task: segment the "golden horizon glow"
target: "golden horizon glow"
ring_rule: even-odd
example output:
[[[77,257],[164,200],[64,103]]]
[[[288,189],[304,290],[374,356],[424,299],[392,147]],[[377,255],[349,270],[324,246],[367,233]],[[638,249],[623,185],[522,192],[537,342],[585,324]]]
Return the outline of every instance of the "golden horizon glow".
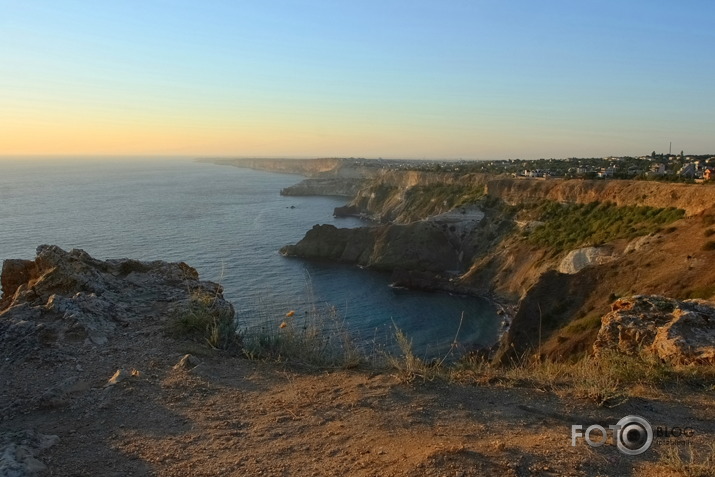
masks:
[[[715,72],[715,36],[707,20],[715,13],[715,4],[691,7],[660,2],[646,7],[610,0],[600,1],[598,11],[577,2],[547,7],[523,0],[506,4],[416,2],[410,9],[394,1],[327,4],[310,0],[278,10],[264,5],[216,1],[209,6],[191,0],[171,8],[149,0],[138,17],[132,2],[71,3],[28,0],[5,7],[0,23],[5,29],[0,47],[0,155],[209,155],[269,157],[375,157],[487,159],[625,155],[640,155],[672,146],[689,154],[706,154],[715,149],[715,99],[710,80]],[[638,22],[625,24],[623,18],[638,18]]]

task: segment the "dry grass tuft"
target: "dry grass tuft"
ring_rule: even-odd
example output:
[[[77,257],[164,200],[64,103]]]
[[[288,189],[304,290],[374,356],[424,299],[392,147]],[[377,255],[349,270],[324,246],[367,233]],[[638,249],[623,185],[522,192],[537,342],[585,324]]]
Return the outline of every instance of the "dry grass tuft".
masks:
[[[350,368],[360,365],[364,358],[342,318],[334,306],[319,307],[314,305],[302,316],[293,311],[265,320],[263,325],[243,330],[243,352],[250,359],[277,361],[323,368]]]
[[[715,444],[711,443],[705,451],[697,452],[691,444],[682,449],[677,445],[665,447],[660,453],[659,464],[660,464],[684,477],[710,477],[715,475]]]

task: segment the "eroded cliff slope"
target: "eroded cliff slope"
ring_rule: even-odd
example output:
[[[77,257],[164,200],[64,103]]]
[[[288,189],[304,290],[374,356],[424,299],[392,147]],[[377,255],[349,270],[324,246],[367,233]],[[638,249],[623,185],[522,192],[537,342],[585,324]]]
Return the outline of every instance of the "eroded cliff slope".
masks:
[[[418,272],[419,279],[404,282],[425,288],[440,288],[494,296],[507,303],[519,303],[496,357],[506,363],[535,351],[554,358],[564,358],[588,352],[595,339],[603,316],[619,295],[659,294],[679,299],[715,297],[715,243],[708,238],[715,233],[715,186],[629,181],[538,180],[492,177],[482,174],[433,173],[410,171],[383,171],[365,186],[342,212],[371,217],[380,224],[370,229],[312,231],[300,243],[283,251],[289,255],[351,262],[382,269]],[[451,224],[426,227],[430,217],[466,209],[480,210],[484,218],[468,229],[459,229]],[[396,233],[398,226],[410,232]],[[422,272],[432,272],[432,280]]]

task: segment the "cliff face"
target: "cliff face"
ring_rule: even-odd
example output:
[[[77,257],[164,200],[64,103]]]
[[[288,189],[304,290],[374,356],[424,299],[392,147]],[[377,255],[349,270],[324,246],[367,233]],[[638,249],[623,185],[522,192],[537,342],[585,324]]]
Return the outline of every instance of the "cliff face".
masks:
[[[484,175],[383,170],[363,187],[349,205],[336,211],[344,214],[369,216],[383,224],[368,230],[347,230],[327,229],[311,231],[301,243],[283,250],[288,255],[310,258],[337,260],[390,270],[398,270],[401,283],[419,287],[466,291],[477,294],[489,294],[518,305],[501,343],[498,360],[506,362],[538,349],[543,355],[558,359],[589,352],[598,332],[601,317],[607,313],[615,295],[660,294],[678,299],[715,297],[715,269],[712,265],[714,250],[703,246],[715,226],[715,186],[633,181],[535,180],[496,177]],[[514,217],[523,212],[528,218],[535,205],[545,200],[566,203],[610,202],[619,206],[676,207],[686,211],[687,217],[650,230],[646,235],[611,240],[592,249],[584,244],[561,250],[535,245],[524,238],[537,222],[518,223]],[[448,210],[457,215],[472,206],[486,214],[484,218],[466,229],[436,220]],[[438,276],[457,270],[465,273],[447,282]],[[634,223],[623,220],[623,230],[635,230]]]
[[[630,205],[649,206],[659,208],[673,207],[685,210],[688,215],[695,215],[715,205],[715,188],[708,185],[669,183],[646,181],[612,180],[605,181],[587,180],[542,180],[520,179],[490,179],[487,184],[487,194],[500,199],[509,204],[515,205],[547,199],[562,202],[577,203],[604,202],[608,201],[620,206]]]
[[[619,180],[544,180],[497,177],[484,174],[469,174],[382,170],[359,191],[349,205],[358,209],[361,213],[383,222],[407,223],[451,210],[461,198],[473,198],[482,193],[511,205],[517,205],[549,200],[565,203],[611,202],[619,206],[648,206],[658,208],[674,207],[685,210],[687,215],[695,215],[715,205],[715,188],[708,185]],[[415,199],[428,196],[429,201]]]
[[[482,195],[488,176],[481,174],[460,175],[455,173],[439,173],[412,171],[382,170],[359,191],[349,205],[357,209],[364,215],[370,217],[379,222],[407,223],[447,212],[462,204],[468,203]]]
[[[296,244],[283,247],[281,252],[284,256],[352,263],[380,270],[407,270],[439,272],[458,268],[459,260],[458,253],[450,244],[442,228],[436,224],[428,222],[419,222],[407,225],[395,225],[379,227],[364,227],[353,229],[340,229],[330,225],[317,225],[307,232],[304,238]]]
[[[715,223],[715,212],[711,209],[699,214],[676,221],[669,228],[641,237],[613,241],[608,248],[609,258],[604,261],[597,260],[583,268],[570,270],[570,274],[556,273],[564,255],[552,256],[548,251],[534,250],[507,238],[502,246],[489,253],[481,263],[476,263],[464,279],[471,283],[491,283],[498,295],[520,300],[518,311],[512,326],[505,335],[502,349],[507,360],[540,349],[542,354],[553,359],[568,358],[576,354],[590,353],[601,324],[601,318],[611,310],[611,303],[620,296],[645,295],[659,295],[678,300],[697,299],[715,300],[715,251],[707,244]]]

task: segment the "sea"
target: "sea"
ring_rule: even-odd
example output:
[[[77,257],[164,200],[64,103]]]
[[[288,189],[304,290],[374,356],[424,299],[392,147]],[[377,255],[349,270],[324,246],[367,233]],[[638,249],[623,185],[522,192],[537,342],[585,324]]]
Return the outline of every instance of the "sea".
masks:
[[[68,250],[79,247],[98,259],[123,258],[150,260],[183,261],[197,269],[202,279],[218,282],[224,287],[224,297],[234,304],[239,329],[280,325],[289,311],[298,319],[314,308],[331,309],[357,341],[365,347],[394,348],[397,328],[412,341],[413,352],[428,359],[494,344],[501,325],[494,304],[483,298],[391,288],[389,274],[343,264],[323,263],[283,257],[278,252],[283,245],[297,243],[314,224],[328,224],[348,228],[369,225],[356,218],[333,218],[332,211],[348,201],[343,197],[281,197],[280,190],[301,180],[300,176],[259,171],[200,162],[187,158],[123,157],[78,158],[0,158],[0,259],[19,258],[32,259],[39,244],[54,244]]]

